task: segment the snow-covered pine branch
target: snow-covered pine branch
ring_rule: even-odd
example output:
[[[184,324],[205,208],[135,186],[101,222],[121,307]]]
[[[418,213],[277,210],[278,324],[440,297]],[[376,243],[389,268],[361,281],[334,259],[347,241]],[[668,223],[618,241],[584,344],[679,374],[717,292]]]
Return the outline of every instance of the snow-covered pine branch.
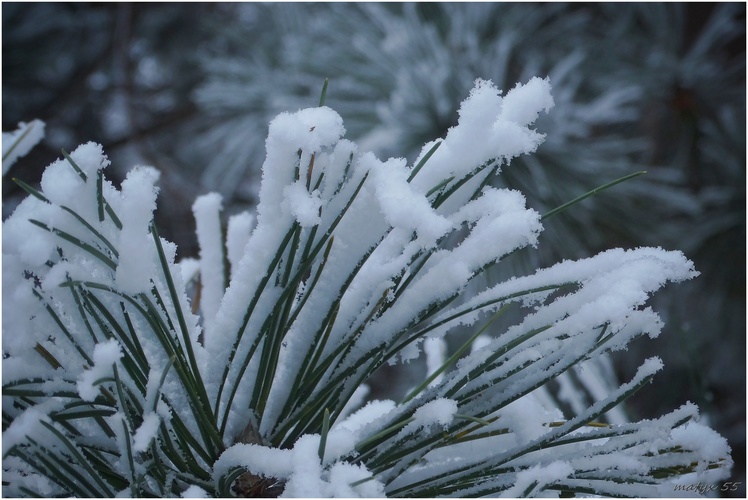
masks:
[[[539,114],[553,107],[549,80],[534,78],[503,94],[490,82],[479,80],[459,111],[460,120],[443,138],[426,144],[414,165],[398,158],[382,161],[347,140],[341,116],[325,105],[280,115],[270,124],[256,224],[249,213],[231,217],[223,240],[220,196],[207,194],[194,203],[201,258],[176,262],[176,246],[160,238],[153,222],[159,173],[150,167],[136,167],[117,190],[102,174],[109,162],[99,145],[87,143],[46,168],[40,190],[24,185],[30,195],[3,225],[3,300],[4,494],[23,496],[255,495],[316,496],[531,496],[550,492],[634,496],[668,495],[673,481],[715,481],[726,476],[732,460],[725,440],[697,421],[698,411],[690,403],[654,421],[605,423],[605,416],[654,377],[663,364],[657,357],[645,361],[631,381],[611,388],[598,384],[598,399],[566,415],[543,396],[546,385],[643,335],[658,336],[662,322],[646,301],[664,284],[691,279],[698,274],[683,253],[656,248],[616,249],[576,262],[568,261],[485,288],[481,275],[508,255],[537,245],[543,219],[517,191],[491,187],[485,181],[517,156],[533,153],[545,138],[531,127]],[[364,401],[366,381],[382,366],[416,358],[426,344],[431,376],[398,401]],[[444,361],[441,340],[460,326],[481,326],[466,344]],[[516,323],[506,318],[509,308],[523,318]]]

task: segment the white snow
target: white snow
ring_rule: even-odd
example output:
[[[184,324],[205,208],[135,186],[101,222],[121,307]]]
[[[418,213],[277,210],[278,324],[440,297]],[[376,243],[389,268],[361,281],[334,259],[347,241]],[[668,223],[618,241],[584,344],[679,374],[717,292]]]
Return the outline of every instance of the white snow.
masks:
[[[209,498],[210,496],[207,492],[198,486],[194,485],[190,485],[182,494],[182,498]]]
[[[551,303],[538,308],[535,314],[527,316],[523,328],[531,325],[540,326],[559,320],[573,330],[588,328],[603,324],[609,320],[614,324],[614,329],[625,323],[631,324],[636,316],[642,320],[641,328],[654,337],[659,332],[661,325],[656,315],[645,310],[635,312],[634,308],[643,304],[651,293],[669,281],[678,282],[697,276],[692,264],[681,252],[664,250],[656,248],[639,248],[631,250],[615,249],[603,252],[593,257],[576,261],[565,261],[526,277],[510,279],[474,296],[462,306],[442,313],[439,317],[446,318],[458,311],[471,309],[479,305],[526,290],[556,285],[579,283],[584,285],[579,291],[557,299]],[[548,291],[512,300],[522,300],[527,304],[533,304],[545,299]],[[463,324],[472,324],[480,315],[474,312],[458,319]],[[489,310],[494,310],[501,306],[500,302],[493,305]],[[614,342],[610,347],[618,347],[624,344]]]
[[[27,197],[18,205],[10,218],[3,222],[3,249],[4,255],[12,255],[18,259],[18,266],[28,265],[34,267],[42,265],[47,261],[54,250],[55,244],[55,238],[47,232],[35,227],[28,220],[35,219],[43,221],[58,219],[60,215],[60,209],[50,204],[42,203],[33,197]],[[23,269],[19,269],[18,273],[23,273]]]
[[[478,336],[472,344],[471,347],[471,354],[476,352],[490,344],[492,340],[488,335],[483,334]]]
[[[350,485],[356,482],[371,478],[372,474],[362,465],[357,465],[341,462],[337,462],[331,468],[329,474],[330,477],[329,482],[330,486],[327,490],[328,496],[338,498],[380,498],[386,496],[383,484],[375,479],[368,480],[354,487]]]
[[[499,119],[503,121],[515,123],[524,126],[530,125],[536,121],[541,110],[547,112],[555,105],[550,93],[551,88],[549,79],[543,79],[535,77],[530,79],[527,83],[523,85],[518,83],[515,87],[507,93],[503,100]]]
[[[610,493],[623,491],[609,479],[623,473],[642,474],[654,468],[697,462],[698,477],[706,477],[709,461],[729,460],[727,443],[707,427],[693,422],[671,431],[677,422],[696,416],[691,405],[658,420],[628,425],[621,417],[619,436],[583,424],[663,366],[657,357],[646,361],[630,383],[611,387],[598,382],[607,375],[601,354],[624,347],[637,335],[657,336],[663,323],[647,303],[651,294],[667,283],[687,280],[698,274],[684,254],[657,248],[617,249],[574,262],[566,261],[524,277],[507,280],[468,298],[482,283],[479,275],[485,267],[517,249],[538,244],[540,216],[517,191],[487,187],[475,194],[483,179],[516,156],[533,152],[545,138],[530,127],[540,114],[553,106],[548,79],[534,78],[503,95],[492,83],[480,80],[460,108],[458,125],[450,129],[435,154],[409,183],[412,170],[403,159],[380,160],[342,138],[345,131],[340,115],[325,107],[281,114],[270,124],[256,224],[246,212],[229,218],[225,248],[222,243],[220,195],[208,194],[193,203],[201,259],[174,264],[177,246],[161,239],[177,295],[167,289],[149,230],[156,204],[158,172],[141,166],[129,173],[119,192],[106,181],[102,190],[124,225],[119,231],[108,214],[100,221],[95,177],[109,164],[100,146],[89,142],[71,154],[88,179],[84,181],[65,159],[56,161],[44,173],[41,189],[51,204],[28,198],[3,225],[3,306],[16,317],[3,318],[4,348],[4,382],[42,377],[31,385],[43,394],[74,390],[86,401],[94,401],[125,353],[116,339],[95,344],[80,316],[86,310],[61,283],[67,279],[96,282],[128,295],[158,291],[157,312],[182,344],[173,301],[185,312],[189,339],[210,401],[227,423],[223,439],[228,448],[212,466],[214,485],[235,468],[285,481],[284,496],[325,497],[383,496],[389,489],[423,481],[450,481],[456,466],[466,473],[491,465],[509,471],[489,481],[506,495],[540,494],[543,488],[582,469],[598,474],[600,479],[577,480],[580,487],[601,483]],[[372,401],[361,408],[369,389],[355,383],[373,352],[410,339],[399,360],[415,358],[423,348],[429,375],[440,367],[447,355],[445,336],[455,325],[470,325],[513,300],[534,308],[515,324],[479,338],[468,355],[410,402]],[[132,477],[144,468],[139,452],[148,451],[163,425],[170,429],[177,414],[197,440],[203,439],[189,406],[196,404],[175,367],[161,380],[170,357],[139,312],[114,292],[93,288],[89,291],[122,322],[123,304],[148,364],[141,425],[132,432],[133,468],[121,456],[116,465]],[[319,459],[320,435],[307,432],[288,449],[231,442],[251,418],[264,438],[273,437],[301,366],[320,347],[320,363],[328,361],[317,385],[296,403],[294,416],[332,380],[344,373],[340,393],[328,394],[337,417],[326,437],[325,456]],[[267,355],[267,325],[292,317],[295,321],[283,326],[278,362],[264,409],[250,408],[261,358]],[[22,442],[63,398],[48,398],[47,404],[16,412],[3,437],[3,450]],[[391,426],[397,430],[376,445],[375,452],[407,450],[391,467],[380,470],[349,462],[358,445]],[[32,225],[30,217],[83,238],[116,261],[116,272],[80,248]],[[301,277],[300,254],[329,236],[324,267],[321,250],[295,290],[284,290],[284,270]],[[567,421],[536,387],[555,377],[576,414]],[[206,329],[204,346],[198,342],[200,318],[191,315],[184,284],[200,271],[202,319]],[[447,446],[423,441],[466,426],[494,436]],[[596,400],[589,408],[574,392],[564,372],[586,356],[591,358],[577,374]],[[97,425],[77,420],[74,425],[91,442],[105,447],[112,444]],[[75,210],[116,247],[116,252],[66,213],[58,204]],[[124,447],[126,422],[122,409],[111,417],[118,446]],[[94,359],[87,367],[73,344],[60,333],[56,318]],[[36,343],[65,365],[59,370],[43,364]],[[596,438],[547,447],[571,432]],[[285,292],[290,298],[288,315],[278,315],[278,300]],[[183,496],[202,496],[212,492],[193,485]],[[230,286],[225,290],[224,252],[230,264]],[[451,310],[438,312],[437,304],[456,297]],[[482,428],[468,418],[477,414],[491,420]],[[475,174],[444,202],[444,192]],[[337,347],[353,338],[352,347],[329,358]],[[684,455],[658,453],[678,445]],[[318,331],[326,334],[324,347],[314,341]],[[599,346],[602,327],[612,338]],[[122,384],[131,385],[130,375],[121,370]],[[562,285],[570,286],[563,293],[551,294]],[[455,315],[436,330],[431,326]],[[303,228],[290,238],[296,222]]]
[[[252,227],[254,223],[254,216],[247,212],[243,212],[232,216],[228,219],[226,243],[227,257],[231,267],[231,275],[233,275],[244,253],[245,248],[250,236]]]
[[[77,196],[84,196],[88,194],[85,198],[89,201],[93,201],[90,191],[85,189],[86,183],[74,169],[66,159],[60,159],[48,166],[43,173],[40,185],[45,196],[49,200],[54,204],[65,205]]]
[[[574,473],[574,469],[567,463],[563,462],[553,462],[544,466],[535,466],[517,473],[514,485],[501,493],[500,497],[505,498],[515,498],[528,496],[534,496],[546,486],[569,476]],[[530,489],[529,495],[527,490]]]
[[[502,427],[511,429],[513,438],[516,444],[531,442],[545,434],[548,430],[547,423],[552,420],[550,414],[540,403],[537,398],[531,394],[513,402],[501,409],[498,413]]]
[[[286,198],[286,187],[296,181],[295,172],[298,166],[305,176],[312,155],[335,145],[345,131],[340,116],[329,108],[322,107],[281,114],[271,122],[266,143],[267,155],[263,167],[263,176],[257,213],[257,224],[244,249],[244,255],[232,272],[232,279],[216,317],[214,334],[206,337],[206,348],[215,363],[215,368],[207,370],[206,376],[210,387],[217,387],[231,352],[235,337],[242,324],[247,306],[267,270],[267,266],[291,225],[293,216],[283,208]],[[240,359],[245,353],[280,293],[277,289],[268,291],[261,298],[246,330],[247,334],[235,355]],[[252,388],[244,386],[238,393],[233,408],[246,407]],[[229,434],[239,432],[244,416],[231,412],[229,423]],[[241,383],[236,379],[238,367],[235,362],[229,375],[229,383]],[[242,379],[244,383],[251,384],[251,373],[257,367],[253,364]],[[314,177],[324,170],[324,162],[315,162]],[[310,215],[307,210],[299,210],[299,214]],[[272,400],[267,407],[276,408]],[[302,153],[300,160],[297,154],[300,149]]]
[[[426,357],[426,362],[427,376],[431,376],[435,372],[444,364],[446,358],[447,348],[446,342],[441,338],[435,338],[431,337],[426,339],[423,346]],[[443,378],[443,373],[434,378],[431,384],[434,385],[438,384]]]
[[[39,421],[49,421],[49,419],[44,411],[42,405],[29,408],[14,419],[13,421],[2,434],[2,451],[4,459],[6,454],[12,447],[25,442],[27,436],[32,436],[38,433]]]
[[[158,414],[151,412],[149,412],[144,415],[142,424],[136,431],[133,437],[133,450],[136,452],[141,452],[146,451],[149,447],[151,442],[157,434],[158,432],[161,420]]]
[[[365,497],[373,494],[382,497],[383,486],[375,479],[357,486],[351,486],[351,483],[371,477],[371,473],[362,465],[355,465],[342,462],[335,463],[329,471],[322,469],[318,455],[319,435],[305,435],[300,438],[294,446],[291,459],[293,470],[285,485],[282,497],[323,497]]]
[[[355,411],[361,408],[372,389],[366,384],[362,384],[357,387],[352,395],[338,416],[338,421],[342,421],[344,420]]]
[[[356,431],[364,426],[373,422],[385,415],[394,409],[396,405],[393,401],[387,400],[375,400],[369,402],[362,408],[355,412],[346,419],[338,424],[342,427],[352,431]]]
[[[380,209],[386,220],[391,226],[412,232],[416,232],[424,247],[432,247],[437,240],[452,228],[452,224],[432,208],[424,195],[415,191],[407,181],[408,173],[405,167],[405,159],[391,159],[383,163],[374,159],[373,155],[368,154],[361,160],[372,164],[371,176]]]
[[[328,433],[325,449],[325,454],[322,462],[327,465],[338,459],[342,456],[347,454],[353,451],[357,442],[357,437],[355,433],[345,428],[338,426],[334,426]]]
[[[304,181],[300,180],[289,185],[284,188],[284,200],[283,205],[294,217],[302,227],[311,227],[320,223],[320,210],[323,204],[319,191],[316,190],[311,193],[307,190]]]
[[[510,160],[512,157],[533,152],[545,137],[527,127],[540,111],[548,111],[553,105],[549,82],[535,77],[525,85],[518,85],[503,98],[491,81],[476,80],[476,84],[469,96],[460,106],[458,125],[450,129],[439,148],[428,161],[427,165],[413,180],[414,186],[425,192],[452,176],[459,180],[475,168],[492,159]],[[466,202],[466,198],[456,197],[441,208],[442,212],[455,210]],[[431,144],[427,144],[422,151],[421,157],[429,151]],[[523,112],[518,110],[524,105]]]
[[[152,238],[149,233],[149,226],[156,208],[156,198],[158,191],[155,185],[160,175],[158,171],[150,167],[138,167],[129,172],[126,178],[122,183],[122,198],[129,208],[120,214],[122,228],[119,238],[119,246],[120,252],[115,281],[118,287],[125,293],[134,294],[146,291],[151,287],[150,280],[156,270],[156,258]]]
[[[197,198],[192,208],[196,223],[196,233],[200,249],[200,277],[201,287],[200,304],[206,335],[210,337],[217,312],[220,306],[224,291],[224,267],[223,240],[220,219],[220,213],[222,209],[222,197],[216,193],[211,193]]]
[[[77,384],[78,392],[81,398],[86,401],[93,401],[99,394],[99,390],[97,381],[113,376],[113,366],[123,355],[120,345],[116,340],[113,339],[106,342],[100,343],[94,347],[93,358],[94,366],[84,371],[79,378]]]
[[[18,124],[18,129],[12,132],[2,132],[2,175],[4,176],[17,159],[25,155],[44,138],[45,123],[40,120],[34,120],[28,123],[22,122]]]
[[[257,212],[258,225],[263,224],[265,218],[271,217],[283,204],[285,187],[294,181],[294,168],[298,161],[302,170],[307,168],[312,154],[335,144],[345,133],[341,117],[329,108],[321,107],[301,110],[293,114],[287,113],[280,114],[270,123],[268,137],[266,143],[267,156],[263,168],[263,175]],[[304,151],[301,160],[296,157],[299,150]]]
[[[2,361],[2,379],[5,384],[12,382],[16,380],[29,379],[37,377],[41,374],[47,375],[51,375],[54,370],[50,367],[49,368],[35,364],[30,364],[26,359],[21,358],[10,357]],[[10,316],[6,314],[5,316]]]
[[[239,443],[232,446],[225,450],[213,465],[213,478],[216,483],[223,476],[233,467],[243,467],[257,475],[281,478],[286,477],[292,472],[291,459],[292,451],[252,444]]]
[[[282,497],[325,497],[326,486],[322,473],[322,466],[318,457],[319,435],[304,435],[295,443],[291,456],[291,463],[292,471],[285,486]]]
[[[458,410],[457,404],[454,400],[443,398],[438,398],[421,405],[416,411],[414,415],[415,421],[406,428],[410,426],[423,427],[436,424],[446,428],[452,421]]]
[[[698,422],[691,421],[684,426],[674,429],[672,433],[672,439],[685,449],[699,451],[699,458],[704,461],[711,460],[719,460],[728,458],[730,448],[725,438],[721,436],[714,430]]]
[[[179,267],[182,280],[186,283],[193,281],[199,275],[200,267],[200,263],[198,259],[190,258],[184,258],[179,261]]]
[[[342,462],[335,462],[329,470],[323,468],[318,455],[320,435],[304,435],[295,444],[292,450],[284,450],[249,444],[237,444],[226,450],[213,467],[213,478],[216,483],[233,467],[243,467],[256,475],[286,479],[282,497],[356,497],[383,496],[383,485],[374,479],[352,487],[351,483],[371,477],[371,473],[363,467]]]
[[[79,146],[69,155],[73,160],[89,179],[93,179],[99,170],[103,169],[110,165],[111,163],[103,152],[103,147],[99,144],[93,142],[89,142]],[[67,164],[67,160],[60,160]],[[72,167],[68,164],[68,169]]]

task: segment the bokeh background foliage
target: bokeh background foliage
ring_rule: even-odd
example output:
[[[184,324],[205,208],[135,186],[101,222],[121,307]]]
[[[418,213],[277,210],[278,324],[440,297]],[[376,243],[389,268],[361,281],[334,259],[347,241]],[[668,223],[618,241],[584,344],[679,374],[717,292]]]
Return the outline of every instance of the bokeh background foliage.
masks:
[[[657,245],[686,252],[702,275],[655,298],[667,327],[658,340],[637,344],[614,360],[619,377],[629,379],[635,367],[626,360],[655,352],[663,358],[665,370],[627,409],[635,417],[653,417],[690,400],[699,405],[709,423],[730,441],[736,466],[733,480],[743,482],[735,496],[745,496],[745,3],[669,4],[295,4],[3,3],[3,130],[14,130],[18,122],[38,118],[48,123],[45,141],[13,166],[8,178],[18,176],[33,184],[61,151],[91,140],[101,143],[117,168],[147,163],[162,170],[157,224],[164,236],[178,244],[180,257],[196,256],[191,202],[198,195],[214,189],[222,193],[227,216],[255,205],[268,121],[279,112],[315,105],[324,78],[331,78],[326,103],[341,113],[351,138],[380,155],[405,154],[412,162],[424,140],[443,135],[456,121],[456,109],[478,76],[506,89],[534,75],[550,76],[557,107],[537,125],[548,137],[536,154],[506,167],[495,183],[523,189],[531,206],[542,213],[612,179],[644,169],[649,173],[586,201],[548,222],[538,252],[513,263],[512,273],[520,273],[567,258],[581,258],[614,246]],[[12,182],[3,182],[3,220],[10,214],[24,194]],[[110,170],[108,176],[124,176],[125,171]]]

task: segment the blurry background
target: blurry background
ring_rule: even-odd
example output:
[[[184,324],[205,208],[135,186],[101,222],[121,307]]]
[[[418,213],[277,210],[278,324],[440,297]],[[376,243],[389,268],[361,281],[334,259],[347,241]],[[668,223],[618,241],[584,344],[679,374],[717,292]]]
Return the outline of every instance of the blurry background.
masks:
[[[162,235],[178,244],[180,257],[197,256],[191,205],[196,196],[212,190],[222,192],[227,215],[255,207],[268,122],[279,112],[317,105],[324,78],[331,78],[326,103],[342,115],[350,138],[381,156],[404,156],[413,161],[424,142],[442,136],[457,120],[456,110],[479,76],[506,90],[534,76],[550,76],[556,107],[537,124],[548,137],[536,155],[514,160],[494,182],[524,191],[531,207],[542,213],[615,178],[644,169],[649,173],[611,189],[547,221],[538,251],[524,252],[501,269],[503,274],[526,273],[564,258],[584,258],[606,248],[651,245],[683,250],[702,274],[696,280],[667,288],[653,300],[667,326],[656,341],[642,339],[614,359],[618,377],[628,380],[644,356],[660,355],[666,370],[628,404],[633,418],[655,417],[689,400],[699,404],[705,420],[729,440],[736,463],[733,480],[743,483],[730,496],[745,497],[746,328],[745,257],[746,118],[745,111],[745,4],[524,4],[392,4],[2,3],[3,131],[14,130],[19,122],[39,118],[47,124],[45,141],[14,165],[8,175],[37,183],[45,166],[87,140],[101,143],[113,162],[106,175],[117,184],[136,163],[156,166],[162,173],[157,219]],[[3,220],[11,213],[23,194],[11,181],[3,181]]]

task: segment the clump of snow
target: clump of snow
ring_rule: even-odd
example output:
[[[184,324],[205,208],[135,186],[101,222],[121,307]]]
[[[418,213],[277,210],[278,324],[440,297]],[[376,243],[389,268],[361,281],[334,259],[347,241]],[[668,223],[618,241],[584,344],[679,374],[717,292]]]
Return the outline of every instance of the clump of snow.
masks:
[[[251,233],[251,230],[254,223],[254,216],[247,212],[243,212],[232,216],[228,219],[226,243],[227,257],[231,267],[231,274],[233,274],[241,259],[244,254],[244,250]]]
[[[546,433],[548,429],[547,424],[550,419],[550,414],[540,403],[537,398],[531,394],[513,402],[501,409],[498,414],[502,427],[506,428],[511,430],[512,437],[516,440],[516,444],[530,442],[538,438]]]
[[[386,415],[396,407],[395,402],[388,400],[375,400],[369,402],[362,408],[355,412],[337,425],[350,430],[355,431],[377,420]]]
[[[294,170],[298,163],[305,170],[311,159],[311,155],[327,147],[333,146],[345,133],[341,117],[329,107],[302,109],[295,113],[282,113],[271,121],[266,146],[267,156],[262,168],[263,173],[258,208],[258,223],[262,223],[263,217],[270,216],[283,205],[285,187],[294,181]],[[299,149],[304,153],[300,159],[296,156]]]
[[[59,208],[28,196],[18,205],[10,218],[3,222],[3,255],[11,255],[18,259],[17,263],[19,267],[26,265],[37,267],[48,261],[55,247],[54,236],[33,226],[28,219],[53,220],[59,216]],[[22,273],[24,269],[20,269],[16,272]]]
[[[119,246],[120,252],[115,281],[120,290],[126,293],[135,294],[146,291],[151,287],[150,280],[156,269],[155,251],[149,229],[156,206],[156,199],[158,191],[155,185],[160,175],[158,171],[150,167],[138,167],[129,172],[126,178],[122,183],[122,198],[128,209],[120,214],[122,229],[119,236]]]
[[[46,198],[53,203],[62,205],[67,203],[70,199],[71,193],[75,196],[84,194],[86,182],[79,175],[66,160],[58,160],[47,167],[42,175],[41,183],[40,184]],[[87,198],[91,199],[90,194]]]
[[[319,441],[319,435],[303,435],[295,444],[291,456],[291,464],[292,470],[284,489],[283,496],[288,497],[326,497],[326,488],[325,481],[322,475],[322,466],[318,457]]]
[[[472,170],[490,160],[500,159],[506,161],[516,156],[533,152],[543,140],[545,136],[528,127],[541,111],[549,111],[553,106],[549,80],[534,77],[525,85],[519,84],[504,97],[490,81],[478,80],[470,95],[460,106],[458,125],[451,128],[439,148],[428,161],[428,168],[424,168],[412,181],[423,193],[436,186],[443,180],[453,176],[457,179],[463,178]],[[467,199],[457,198],[446,210],[456,209]],[[416,164],[429,150],[432,144],[426,144]]]
[[[149,447],[151,442],[157,434],[158,432],[161,420],[158,414],[151,412],[144,415],[142,425],[138,428],[133,437],[133,450],[136,452],[141,452],[146,451]]]
[[[337,462],[330,468],[329,475],[329,486],[326,490],[327,496],[339,498],[380,498],[386,496],[384,486],[379,480],[372,479],[372,474],[362,464],[351,464],[343,462]],[[363,480],[363,482],[355,486],[352,485]]]
[[[444,398],[438,398],[421,405],[416,411],[414,415],[415,421],[410,425],[418,427],[424,427],[436,424],[446,428],[452,421],[458,410],[457,402],[453,400]]]
[[[322,202],[319,191],[316,190],[311,193],[308,191],[303,181],[299,180],[285,187],[284,192],[285,197],[283,205],[286,209],[290,211],[302,227],[311,227],[320,223],[320,210],[322,206]]]
[[[77,165],[89,178],[93,179],[99,170],[106,168],[111,163],[104,153],[101,145],[93,142],[89,142],[79,146],[70,155],[71,158]]]
[[[335,426],[328,432],[325,450],[325,454],[323,458],[323,463],[327,465],[340,457],[353,451],[357,442],[357,436],[355,432],[340,426]]]
[[[190,258],[183,258],[178,263],[182,279],[186,284],[196,279],[199,274],[200,268],[200,263],[198,259]]]
[[[106,342],[99,343],[94,347],[93,358],[94,366],[84,371],[80,376],[77,383],[78,392],[81,398],[86,401],[92,401],[98,396],[99,392],[97,381],[113,376],[113,366],[123,355],[120,345],[116,340],[112,339]]]
[[[551,88],[549,78],[543,79],[536,77],[532,77],[527,83],[523,85],[519,83],[511,90],[507,94],[502,103],[499,119],[503,121],[515,123],[518,125],[525,126],[532,124],[537,120],[540,111],[548,112],[554,105],[554,102],[550,92]]]
[[[416,232],[424,242],[424,246],[432,246],[436,240],[447,233],[452,227],[450,221],[436,213],[424,195],[414,190],[408,180],[408,173],[405,167],[405,159],[392,159],[383,163],[378,161],[369,153],[361,161],[371,161],[371,175],[380,209],[388,223],[394,227]]]
[[[383,485],[374,479],[353,487],[354,482],[371,478],[371,473],[362,465],[356,465],[343,462],[337,462],[328,470],[322,469],[318,455],[319,435],[305,435],[300,438],[294,446],[291,459],[293,470],[285,485],[282,497],[342,497],[346,498],[355,497],[382,496],[384,492]]]
[[[238,443],[225,450],[213,465],[213,477],[216,484],[226,474],[234,467],[241,467],[245,468],[254,474],[269,477],[284,478],[291,474],[293,469],[290,462],[292,451],[253,444]]]
[[[335,462],[328,468],[323,467],[318,454],[320,439],[320,435],[308,434],[299,438],[291,451],[251,444],[237,444],[226,450],[218,459],[213,468],[213,477],[216,484],[231,468],[242,467],[256,475],[284,479],[285,483],[282,497],[304,497],[308,498],[343,497],[361,497],[384,496],[384,486],[374,478],[354,487],[352,483],[372,477],[370,472],[362,465],[355,465],[344,462]]]
[[[532,494],[543,490],[546,486],[572,475],[575,471],[568,463],[559,461],[543,466],[537,466],[526,469],[518,473],[513,486],[501,493],[500,497],[505,498],[516,498],[528,496],[535,496]]]
[[[721,436],[712,429],[698,422],[692,421],[683,426],[673,429],[672,436],[673,440],[685,449],[699,452],[699,457],[702,462],[700,471],[705,470],[707,461],[713,461],[724,460],[728,458],[730,453],[730,448],[725,438]]]
[[[471,354],[473,354],[481,349],[488,346],[492,340],[488,335],[482,334],[477,337],[470,347],[471,347]]]
[[[49,419],[44,411],[42,405],[29,408],[18,416],[13,421],[2,434],[2,451],[4,459],[7,452],[14,446],[22,443],[26,440],[27,436],[35,435],[38,431],[40,421],[48,421]]]
[[[196,485],[191,485],[181,494],[182,498],[208,498],[211,496],[204,490]]]
[[[225,290],[224,279],[224,267],[223,240],[220,219],[220,213],[222,209],[222,197],[216,193],[211,193],[197,198],[192,208],[196,223],[196,233],[200,250],[200,267],[201,297],[200,308],[202,312],[206,335],[211,335],[214,320],[220,305]]]

